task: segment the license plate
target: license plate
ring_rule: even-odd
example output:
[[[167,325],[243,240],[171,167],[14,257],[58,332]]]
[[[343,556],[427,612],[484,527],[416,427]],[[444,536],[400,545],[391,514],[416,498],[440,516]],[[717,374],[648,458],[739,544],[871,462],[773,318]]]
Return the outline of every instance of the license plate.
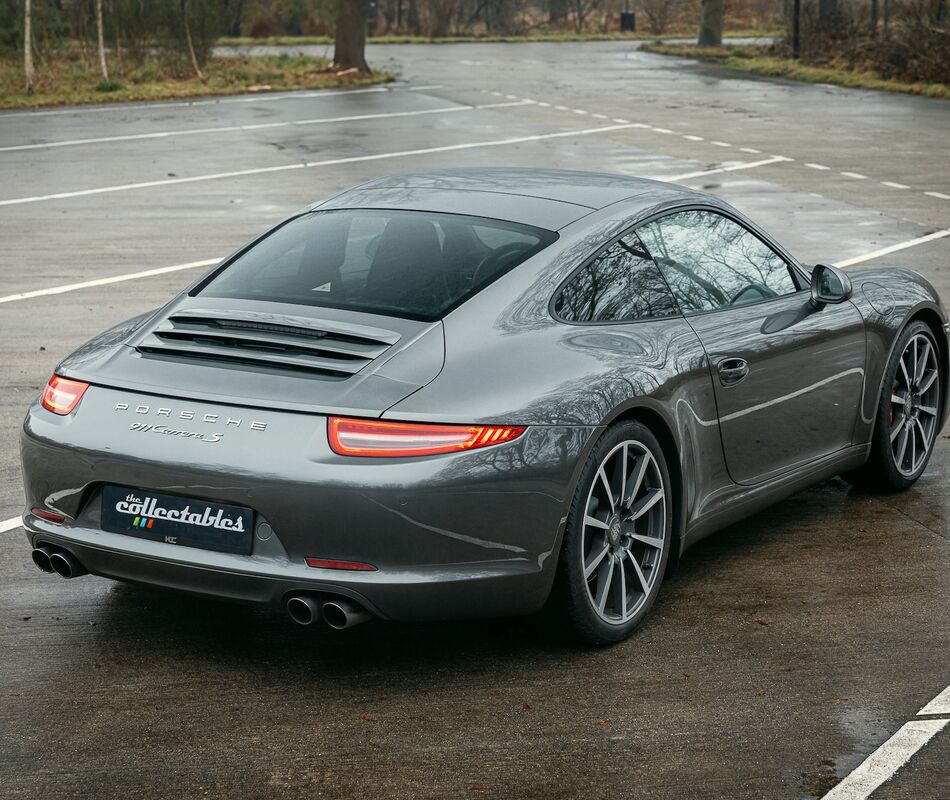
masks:
[[[247,508],[117,486],[105,486],[102,493],[101,524],[104,530],[172,544],[230,553],[249,554],[252,546],[253,512]]]

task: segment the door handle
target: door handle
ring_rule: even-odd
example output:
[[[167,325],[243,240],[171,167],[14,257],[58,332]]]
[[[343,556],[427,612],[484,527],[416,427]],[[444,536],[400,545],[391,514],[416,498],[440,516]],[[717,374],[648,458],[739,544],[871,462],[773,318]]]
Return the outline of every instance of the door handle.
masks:
[[[718,364],[718,369],[720,381],[723,386],[731,386],[737,384],[743,380],[749,373],[749,365],[744,359],[740,358],[731,357],[721,360]]]

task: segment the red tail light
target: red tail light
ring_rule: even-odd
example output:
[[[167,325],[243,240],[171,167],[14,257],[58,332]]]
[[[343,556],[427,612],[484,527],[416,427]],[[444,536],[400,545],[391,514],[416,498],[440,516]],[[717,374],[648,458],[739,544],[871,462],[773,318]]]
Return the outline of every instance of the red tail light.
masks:
[[[62,524],[65,520],[65,516],[61,514],[44,509],[36,507],[31,509],[31,513],[36,516],[47,521],[58,524]]]
[[[324,559],[312,557],[307,557],[305,560],[308,567],[330,569],[360,571],[375,571],[378,569],[373,565],[362,562],[345,561],[332,559]]]
[[[66,415],[73,411],[80,401],[85,391],[89,388],[89,384],[63,378],[54,374],[50,379],[41,396],[41,402],[44,408],[58,415]]]
[[[464,451],[507,442],[518,438],[526,429],[522,426],[475,425],[452,425],[379,421],[330,417],[328,432],[330,445],[334,452],[342,455],[372,457],[398,457],[430,455]]]

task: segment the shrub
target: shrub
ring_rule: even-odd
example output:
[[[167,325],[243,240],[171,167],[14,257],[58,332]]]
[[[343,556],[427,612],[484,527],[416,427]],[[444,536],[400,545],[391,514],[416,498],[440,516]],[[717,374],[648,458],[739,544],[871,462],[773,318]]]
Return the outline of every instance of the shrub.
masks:
[[[101,81],[95,85],[95,91],[102,92],[113,92],[122,90],[124,86],[120,81],[113,79]]]

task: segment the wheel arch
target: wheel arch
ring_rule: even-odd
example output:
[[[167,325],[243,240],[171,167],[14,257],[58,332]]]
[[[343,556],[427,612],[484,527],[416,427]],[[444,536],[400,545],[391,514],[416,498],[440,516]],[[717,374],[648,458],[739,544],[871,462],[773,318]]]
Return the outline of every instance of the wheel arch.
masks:
[[[950,351],[948,347],[948,340],[944,325],[944,321],[937,310],[929,306],[924,306],[914,311],[906,320],[895,338],[896,342],[907,327],[916,321],[920,321],[927,325],[936,341],[943,368],[940,372],[941,388],[941,405],[939,419],[941,423],[945,422],[948,401],[947,392],[950,381]]]

